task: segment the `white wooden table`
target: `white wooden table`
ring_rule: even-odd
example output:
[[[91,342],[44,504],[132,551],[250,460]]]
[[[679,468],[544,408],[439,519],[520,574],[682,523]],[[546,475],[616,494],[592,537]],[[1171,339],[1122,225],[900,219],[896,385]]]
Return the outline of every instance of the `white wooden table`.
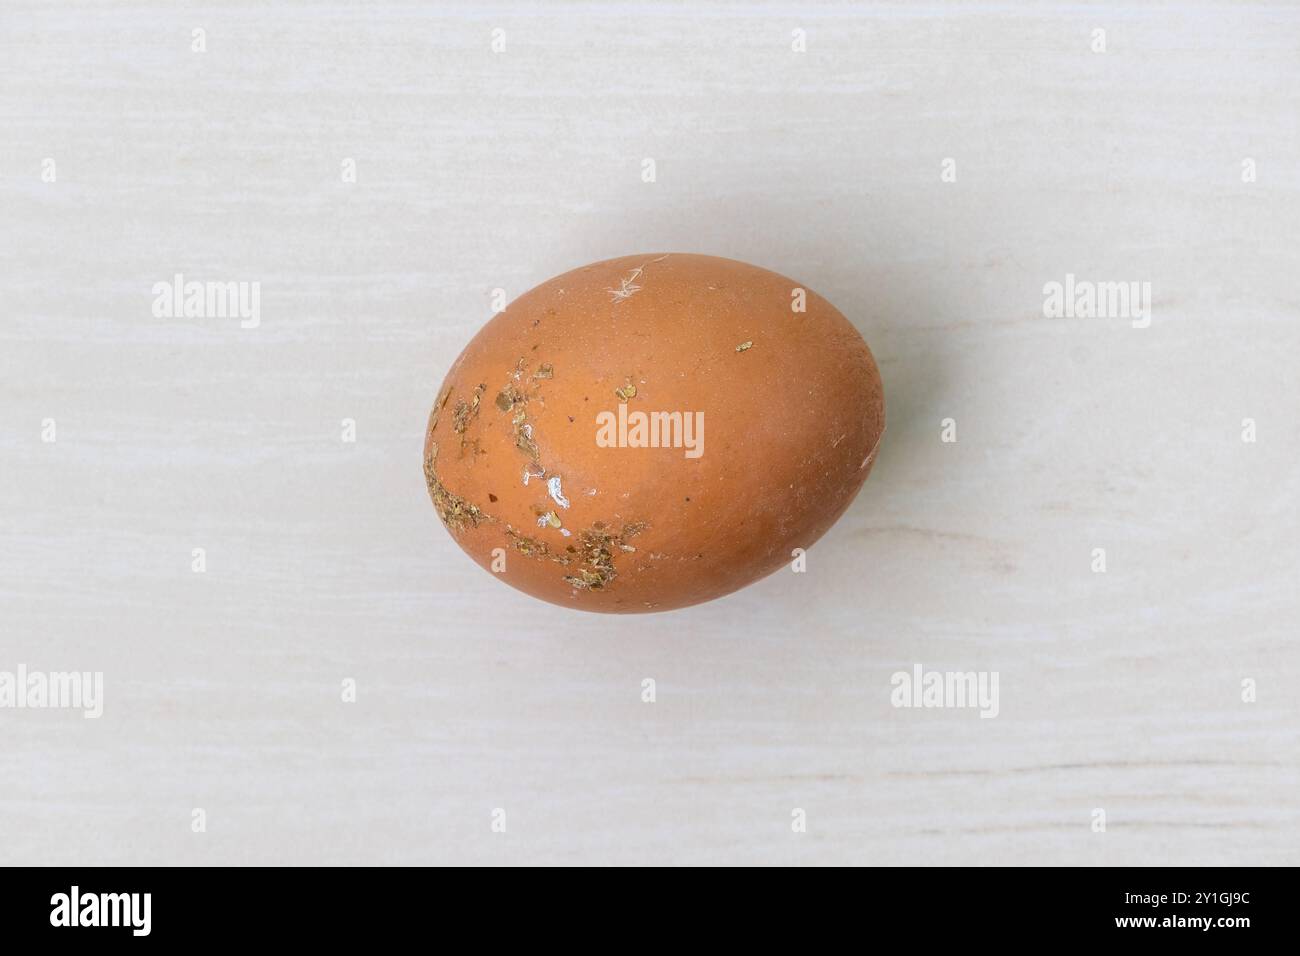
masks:
[[[1300,863],[1300,597],[1300,386],[1300,9],[1293,5],[747,5],[309,4],[9,3],[0,18],[0,670],[103,672],[103,712],[0,708],[0,861],[19,863]],[[873,347],[886,381],[890,429],[864,492],[799,573],[781,573],[726,599],[682,612],[622,619],[577,614],[518,595],[462,557],[427,501],[419,460],[425,418],[444,371],[489,313],[494,288],[513,296],[565,269],[617,254],[666,249],[730,255],[800,278],[850,315]],[[1000,674],[1000,715],[891,707],[891,675],[915,666]],[[260,282],[260,320],[155,317],[151,288],[178,274],[197,281]],[[1151,319],[1044,317],[1045,284],[1080,281],[1151,283]]]

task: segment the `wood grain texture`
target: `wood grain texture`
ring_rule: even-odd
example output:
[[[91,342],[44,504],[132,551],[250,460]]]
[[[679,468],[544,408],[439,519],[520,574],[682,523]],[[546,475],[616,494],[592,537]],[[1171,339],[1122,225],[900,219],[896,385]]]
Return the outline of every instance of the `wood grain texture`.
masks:
[[[302,4],[10,3],[0,23],[0,669],[104,671],[105,715],[0,708],[0,860],[13,863],[1300,863],[1300,597],[1300,407],[1293,365],[1300,350],[1300,9],[1293,5],[889,4]],[[583,262],[652,248],[730,255],[801,279],[852,318],[874,349],[885,381],[890,427],[872,476],[847,516],[810,553],[806,574],[781,573],[713,605],[629,620],[575,614],[529,600],[472,566],[443,531],[425,494],[419,452],[433,391],[502,288],[511,296]],[[890,676],[914,665],[1000,673],[1001,714],[891,707]],[[1152,283],[1152,323],[1043,317],[1043,286],[1065,277]],[[151,287],[179,273],[198,280],[261,282],[261,321],[155,318]],[[207,573],[191,572],[191,549],[206,548]],[[207,833],[190,832],[194,807],[207,811]],[[807,811],[807,833],[792,833],[791,809]],[[356,419],[356,443],[339,440],[343,418]],[[957,442],[940,442],[942,419],[956,420]]]

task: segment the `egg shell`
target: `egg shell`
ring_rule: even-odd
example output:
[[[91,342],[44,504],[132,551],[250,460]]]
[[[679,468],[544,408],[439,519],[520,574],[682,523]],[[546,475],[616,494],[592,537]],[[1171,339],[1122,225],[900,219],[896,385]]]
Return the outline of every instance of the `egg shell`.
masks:
[[[882,382],[871,352],[852,324],[829,302],[791,279],[746,263],[705,255],[651,253],[596,262],[553,278],[521,296],[483,327],[452,366],[437,394],[425,437],[424,473],[434,506],[456,542],[476,562],[519,590],[565,607],[604,612],[646,612],[685,607],[730,593],[790,563],[793,549],[810,547],[848,507],[870,470],[886,425]],[[632,428],[636,413],[682,413],[682,426],[663,427],[659,447],[631,447],[650,433]],[[619,407],[625,405],[627,430],[618,428]]]

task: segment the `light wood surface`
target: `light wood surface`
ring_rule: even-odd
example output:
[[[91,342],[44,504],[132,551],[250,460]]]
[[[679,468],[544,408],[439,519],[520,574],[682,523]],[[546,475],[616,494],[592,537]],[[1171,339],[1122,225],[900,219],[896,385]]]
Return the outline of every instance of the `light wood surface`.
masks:
[[[1300,597],[1300,387],[1300,9],[1291,4],[795,4],[37,3],[7,0],[0,26],[0,670],[103,671],[105,712],[0,709],[0,861],[12,863],[610,863],[1121,864],[1300,863]],[[726,599],[682,612],[623,619],[579,614],[531,601],[471,565],[436,520],[420,475],[422,428],[441,375],[489,314],[493,288],[514,296],[560,271],[613,255],[668,249],[732,256],[796,277],[838,304],[872,344],[885,380],[890,427],[868,485],[799,574],[783,572]],[[1000,674],[1000,715],[891,707],[891,674],[914,666]],[[1043,317],[1044,285],[1069,275],[1096,281],[1151,282],[1153,320]],[[261,320],[154,317],[152,286],[173,277],[261,283]]]

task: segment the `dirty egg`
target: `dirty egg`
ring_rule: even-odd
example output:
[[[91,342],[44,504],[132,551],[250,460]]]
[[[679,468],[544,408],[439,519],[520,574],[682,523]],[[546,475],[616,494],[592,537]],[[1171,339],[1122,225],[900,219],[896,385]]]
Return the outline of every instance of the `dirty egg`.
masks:
[[[550,280],[529,291],[488,322],[455,361],[436,395],[426,434],[423,472],[434,507],[453,539],[472,559],[524,593],[567,607],[604,612],[664,611],[721,597],[789,564],[793,549],[810,547],[846,509],[870,471],[885,427],[883,388],[872,354],[854,327],[835,307],[799,282],[745,263],[710,256],[654,253],[593,263]]]

